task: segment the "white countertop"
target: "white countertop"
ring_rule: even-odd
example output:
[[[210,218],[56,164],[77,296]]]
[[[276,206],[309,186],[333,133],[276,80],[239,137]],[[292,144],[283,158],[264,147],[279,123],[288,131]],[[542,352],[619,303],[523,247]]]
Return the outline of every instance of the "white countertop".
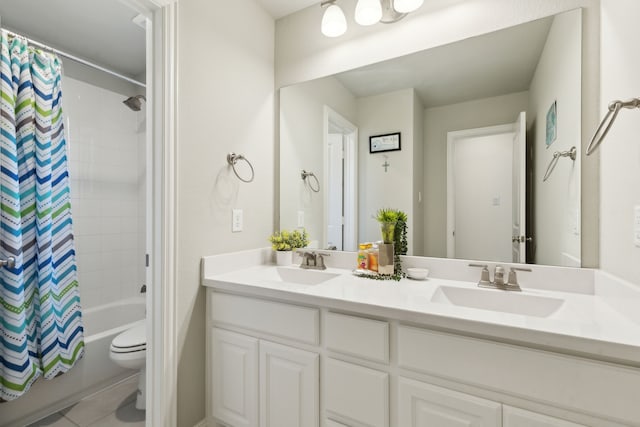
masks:
[[[604,299],[592,294],[524,288],[522,294],[563,299],[563,303],[557,311],[547,317],[538,317],[465,307],[431,301],[439,286],[476,289],[480,292],[506,292],[492,289],[477,289],[476,284],[472,282],[432,278],[422,281],[403,279],[399,282],[374,280],[355,276],[348,270],[329,268],[324,272],[337,273],[336,277],[316,285],[304,285],[285,282],[280,279],[275,265],[258,265],[220,274],[204,273],[203,282],[205,286],[224,291],[259,297],[273,298],[294,303],[314,305],[331,309],[356,312],[368,315],[395,319],[412,324],[536,348],[545,349],[640,367],[640,325],[614,309]]]

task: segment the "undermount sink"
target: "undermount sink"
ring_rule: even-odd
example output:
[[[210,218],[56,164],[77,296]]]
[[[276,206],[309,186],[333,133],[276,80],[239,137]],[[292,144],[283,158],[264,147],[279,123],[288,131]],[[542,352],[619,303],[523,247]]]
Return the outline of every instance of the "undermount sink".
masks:
[[[336,277],[340,274],[317,270],[313,270],[290,267],[277,267],[277,272],[280,279],[284,282],[306,285],[316,285]]]
[[[431,302],[484,310],[517,314],[536,317],[549,317],[561,307],[564,301],[562,299],[518,293],[500,290],[490,290],[474,288],[462,288],[447,286],[439,286],[436,290],[432,297]]]

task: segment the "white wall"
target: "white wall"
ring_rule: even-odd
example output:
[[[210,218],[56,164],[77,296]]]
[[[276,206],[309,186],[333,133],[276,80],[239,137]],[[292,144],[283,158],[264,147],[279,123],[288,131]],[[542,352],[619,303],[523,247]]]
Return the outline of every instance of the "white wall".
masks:
[[[567,256],[578,261],[581,257],[580,198],[581,155],[574,162],[567,158],[561,158],[549,179],[543,183],[543,177],[555,151],[565,151],[574,146],[581,152],[581,80],[576,76],[581,76],[581,14],[579,10],[555,16],[529,90],[528,126],[533,138],[527,138],[533,146],[534,161],[533,191],[534,221],[533,233],[535,250],[535,262],[541,264],[573,266],[567,264]],[[546,115],[553,101],[557,101],[557,139],[547,148],[546,143]]]
[[[343,71],[494,31],[580,7],[584,7],[583,48],[583,78],[582,119],[583,139],[597,124],[599,113],[597,106],[598,94],[592,89],[599,84],[599,0],[559,0],[551,1],[529,0],[435,0],[428,2],[418,11],[405,18],[399,24],[362,27],[354,24],[352,15],[357,0],[344,0],[341,4],[347,15],[349,29],[345,35],[332,39],[323,36],[319,30],[322,11],[317,4],[276,21],[276,87],[282,86],[330,75]],[[598,212],[599,200],[598,163],[583,164],[582,175],[582,259],[585,266],[598,265]],[[427,200],[426,208],[435,201]],[[431,255],[427,246],[426,254]]]
[[[517,119],[518,113],[527,109],[528,99],[528,91],[512,94],[472,101],[446,106],[426,109],[424,115],[424,186],[425,208],[424,251],[426,256],[441,257],[447,257],[446,239],[447,207],[447,132],[513,123]]]
[[[178,403],[178,425],[189,427],[201,421],[205,415],[204,386],[205,352],[205,294],[200,285],[200,260],[201,256],[267,246],[267,238],[273,230],[274,192],[274,20],[253,0],[215,1],[179,0],[178,5],[178,90],[177,219],[177,276],[178,384],[176,395]],[[254,165],[256,179],[250,184],[240,183],[226,164],[226,154],[231,151],[244,154]],[[231,208],[244,209],[244,232],[231,233]]]
[[[600,150],[601,154],[601,267],[605,270],[640,285],[640,249],[633,244],[633,207],[640,205],[640,110],[622,110]],[[640,16],[640,3],[636,0],[602,0],[601,114],[604,118],[608,102],[619,99],[624,100],[640,96],[640,51],[638,47],[637,23]],[[596,162],[597,158],[588,157],[584,162]]]
[[[394,208],[407,213],[409,233],[412,233],[414,220],[412,199],[413,183],[414,99],[414,89],[405,89],[380,95],[357,98],[357,121],[359,128],[359,157],[358,164],[359,202],[359,228],[358,237],[361,242],[371,242],[381,240],[380,226],[374,217],[380,208]],[[381,153],[369,153],[369,136],[401,132],[401,150]],[[413,239],[408,238],[409,254],[412,254]],[[390,165],[385,173],[383,165],[386,159]]]
[[[312,240],[322,241],[323,233],[324,196],[330,189],[321,187],[320,193],[313,192],[302,180],[300,174],[302,169],[314,172],[322,186],[324,181],[323,148],[324,118],[324,105],[328,106],[345,118],[355,124],[356,118],[356,99],[334,76],[280,89],[280,229],[295,229],[298,225],[298,211],[304,211],[304,225]]]
[[[78,280],[83,310],[137,295],[144,281],[144,193],[140,194],[140,188],[144,186],[144,127],[139,127],[140,120],[144,120],[144,109],[140,112],[132,111],[121,103],[130,95],[117,93],[64,75],[62,80],[66,138],[68,142],[71,199],[78,270]]]

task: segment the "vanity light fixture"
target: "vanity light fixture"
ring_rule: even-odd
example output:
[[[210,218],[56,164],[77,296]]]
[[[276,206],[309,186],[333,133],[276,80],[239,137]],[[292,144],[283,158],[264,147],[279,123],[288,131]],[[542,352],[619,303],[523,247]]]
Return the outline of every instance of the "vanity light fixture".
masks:
[[[395,0],[394,4],[394,8],[397,12],[404,13],[409,13],[414,11],[421,7],[424,1],[425,0]]]
[[[354,17],[356,22],[360,25],[367,26],[375,24],[379,22],[384,23],[393,23],[398,21],[403,18],[406,14],[414,11],[421,7],[425,0],[358,0],[355,10]],[[338,0],[325,0],[320,3],[321,7],[327,7],[322,19],[321,32],[328,37],[337,37],[345,33],[347,28],[346,18],[341,8],[336,4]]]
[[[347,26],[346,18],[341,8],[335,4],[336,0],[326,0],[321,3],[321,7],[328,6],[323,16],[321,26],[321,30],[324,35],[328,37],[336,37],[340,36],[346,32]]]
[[[379,0],[359,0],[356,5],[355,12],[355,20],[359,25],[366,26],[372,25],[380,21],[382,17],[382,8],[381,4]]]

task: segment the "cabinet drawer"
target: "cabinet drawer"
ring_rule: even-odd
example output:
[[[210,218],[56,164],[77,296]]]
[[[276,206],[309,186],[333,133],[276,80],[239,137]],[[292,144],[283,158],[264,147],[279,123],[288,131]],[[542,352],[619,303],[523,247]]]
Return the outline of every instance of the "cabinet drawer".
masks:
[[[324,381],[324,393],[325,407],[327,411],[339,417],[344,418],[372,427],[389,427],[389,377],[387,373],[344,362],[327,357],[325,364]]]
[[[389,363],[389,323],[382,321],[374,320],[329,312],[325,318],[325,333],[324,338],[328,349],[334,351],[378,362]]]
[[[539,350],[474,338],[460,336],[401,325],[398,329],[398,363],[399,367],[426,373],[455,381],[514,395],[551,406],[560,407],[587,414],[604,417],[625,424],[636,425],[640,417],[640,407],[637,403],[637,392],[640,388],[640,369],[621,366]]]
[[[587,427],[581,424],[578,424],[552,417],[529,411],[504,405],[503,408],[503,427]]]
[[[209,317],[215,323],[239,327],[256,331],[279,337],[291,339],[309,344],[318,345],[319,341],[319,310],[310,308],[239,296],[215,292],[210,292],[209,299]]]

